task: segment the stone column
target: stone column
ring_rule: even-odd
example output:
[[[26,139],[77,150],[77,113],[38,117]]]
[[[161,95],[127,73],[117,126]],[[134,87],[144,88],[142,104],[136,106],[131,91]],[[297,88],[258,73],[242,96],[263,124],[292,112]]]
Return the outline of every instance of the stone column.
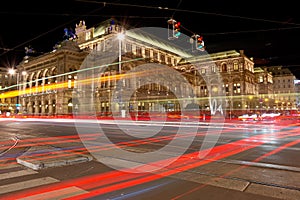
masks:
[[[35,113],[33,114],[38,115],[40,110],[40,109],[38,100],[36,98],[35,103]]]
[[[53,115],[54,114],[53,111],[53,102],[51,98],[48,103],[48,108],[49,110],[48,115]]]
[[[45,115],[45,103],[44,98],[41,102],[41,115]]]
[[[33,108],[32,103],[30,100],[27,106],[27,109],[29,114],[35,114],[33,112]]]

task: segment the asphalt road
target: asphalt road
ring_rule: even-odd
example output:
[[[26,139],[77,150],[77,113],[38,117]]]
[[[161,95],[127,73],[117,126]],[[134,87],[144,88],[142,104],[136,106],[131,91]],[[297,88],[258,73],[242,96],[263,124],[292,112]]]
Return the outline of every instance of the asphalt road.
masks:
[[[296,200],[300,199],[300,169],[299,165],[300,133],[299,124],[293,121],[283,124],[272,122],[254,122],[204,123],[184,122],[180,123],[111,121],[103,121],[96,123],[89,121],[22,119],[0,119],[0,181],[0,199],[152,199],[219,199],[241,200],[246,199],[285,199]],[[30,155],[30,160],[37,160],[45,162],[49,160],[62,160],[74,155],[90,155],[93,159],[89,161],[60,166],[48,167],[39,170],[35,170],[16,162],[18,158],[33,149],[37,152]],[[44,151],[50,148],[54,151]]]

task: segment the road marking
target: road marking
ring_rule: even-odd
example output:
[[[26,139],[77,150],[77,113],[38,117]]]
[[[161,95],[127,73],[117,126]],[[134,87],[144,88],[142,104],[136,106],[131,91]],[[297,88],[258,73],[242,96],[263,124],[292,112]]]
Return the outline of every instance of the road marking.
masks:
[[[245,190],[250,183],[249,181],[240,180],[230,179],[214,176],[199,174],[192,172],[186,171],[188,172],[183,172],[176,174],[172,175],[174,178],[182,180],[190,181],[203,184],[205,185],[209,185],[219,187],[230,189],[234,190],[241,191]]]
[[[1,174],[0,175],[0,180],[11,178],[19,177],[21,176],[34,174],[38,173],[38,172],[28,169],[24,170],[9,172]]]
[[[13,163],[9,163],[11,164],[6,164],[0,165],[0,173],[1,175],[1,170],[3,170],[17,168],[23,169],[24,167],[22,165],[15,163],[17,164]]]
[[[296,190],[289,189],[271,186],[264,185],[252,183],[247,187],[248,188],[244,191],[247,193],[257,194],[265,196],[271,197],[288,200],[295,200],[300,199],[300,191]]]
[[[19,190],[26,189],[34,187],[48,184],[58,182],[60,181],[51,177],[44,177],[42,178],[33,179],[21,182],[0,186],[0,194],[8,193],[9,192],[13,192]]]
[[[267,163],[246,161],[238,160],[223,159],[223,160],[219,161],[221,162],[233,164],[244,165],[256,167],[268,168],[275,169],[291,171],[296,172],[300,172],[300,168],[298,167],[289,166],[273,164]]]
[[[23,198],[18,199],[21,200],[38,200],[45,199],[46,196],[47,198],[47,200],[53,200],[62,199],[70,197],[73,197],[81,194],[88,193],[88,191],[86,191],[77,187],[73,186],[71,187],[65,188],[51,191],[43,193],[30,196]]]

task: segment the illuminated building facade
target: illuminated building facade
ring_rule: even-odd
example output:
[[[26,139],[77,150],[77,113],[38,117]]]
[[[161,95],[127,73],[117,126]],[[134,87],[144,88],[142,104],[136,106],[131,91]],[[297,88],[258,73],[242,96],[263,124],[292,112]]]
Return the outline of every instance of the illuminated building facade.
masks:
[[[296,109],[297,105],[296,98],[297,95],[295,86],[294,81],[295,83],[296,78],[292,72],[289,69],[282,66],[275,66],[271,67],[266,67],[267,71],[271,73],[273,77],[274,97],[275,101],[274,102],[274,106],[279,110],[289,110]]]
[[[257,103],[258,88],[254,70],[254,62],[241,51],[228,51],[211,54],[201,55],[189,58],[182,52],[168,44],[147,36],[142,33],[126,32],[126,39],[119,42],[119,49],[121,44],[122,55],[118,58],[104,71],[99,68],[93,69],[92,80],[101,79],[101,81],[95,81],[89,86],[78,85],[78,70],[82,70],[82,64],[91,53],[96,52],[100,55],[109,49],[113,39],[119,33],[125,31],[122,27],[107,21],[97,27],[87,28],[84,21],[80,21],[75,27],[77,39],[63,41],[59,47],[55,50],[37,57],[30,57],[22,61],[17,67],[19,71],[26,70],[26,75],[20,75],[20,96],[21,112],[32,115],[60,115],[71,114],[75,111],[81,113],[88,111],[89,102],[79,100],[91,98],[93,102],[92,106],[97,115],[110,115],[114,110],[119,111],[125,107],[128,112],[169,111],[181,111],[178,98],[188,97],[188,99],[183,106],[186,107],[190,104],[198,104],[202,111],[210,112],[210,96],[223,96],[223,108],[226,115],[238,114],[256,109]],[[137,87],[132,94],[122,94],[133,96],[127,101],[123,103],[118,95],[113,96],[112,91],[116,91],[119,75],[124,75],[138,66],[149,63],[154,63],[163,65],[177,71],[187,80],[188,85],[170,75],[164,75],[167,82],[161,83],[142,84],[147,77],[141,76],[130,77],[124,80],[123,86],[131,92],[130,88]],[[189,84],[193,89],[193,93],[185,89]]]
[[[21,111],[23,114],[38,115],[48,115],[67,114],[71,112],[70,110],[72,99],[72,92],[77,79],[75,71],[79,69],[82,62],[87,53],[79,49],[75,42],[71,41],[63,41],[60,47],[50,52],[37,57],[27,57],[16,67],[20,71],[27,71],[24,75],[20,74],[19,89],[20,97]]]
[[[300,107],[300,81],[299,80],[295,80],[295,85],[296,99],[296,106],[298,110]]]
[[[275,97],[274,90],[273,77],[271,73],[265,68],[259,67],[255,67],[254,71],[255,73],[256,81],[258,84],[258,96],[255,97],[254,100],[256,111],[263,112],[267,111],[268,110],[272,110],[277,109],[273,107],[275,102],[274,95]]]

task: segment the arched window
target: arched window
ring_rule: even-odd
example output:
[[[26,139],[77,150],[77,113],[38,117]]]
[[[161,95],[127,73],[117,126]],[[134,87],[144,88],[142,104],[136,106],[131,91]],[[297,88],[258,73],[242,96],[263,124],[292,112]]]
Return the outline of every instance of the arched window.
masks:
[[[52,83],[57,83],[57,77],[56,79],[57,72],[57,68],[56,67],[53,69],[52,70],[51,76],[53,76],[55,77],[52,77],[51,82]]]
[[[50,73],[48,69],[45,74],[45,85],[50,84],[51,84],[51,80],[49,79],[50,75]]]
[[[234,62],[233,65],[233,69],[234,71],[238,71],[239,69],[239,67],[238,62]]]
[[[43,78],[42,80],[43,76],[42,72],[39,72],[37,79],[37,83],[39,83],[36,85],[41,86],[43,83]]]
[[[30,88],[30,76],[28,76],[26,80],[26,84],[25,88],[28,89],[26,88]]]
[[[34,87],[36,84],[36,80],[35,82],[36,78],[36,74],[34,72],[31,76],[30,80],[31,82],[31,87]]]
[[[227,64],[225,63],[224,62],[221,66],[222,72],[227,72]]]

